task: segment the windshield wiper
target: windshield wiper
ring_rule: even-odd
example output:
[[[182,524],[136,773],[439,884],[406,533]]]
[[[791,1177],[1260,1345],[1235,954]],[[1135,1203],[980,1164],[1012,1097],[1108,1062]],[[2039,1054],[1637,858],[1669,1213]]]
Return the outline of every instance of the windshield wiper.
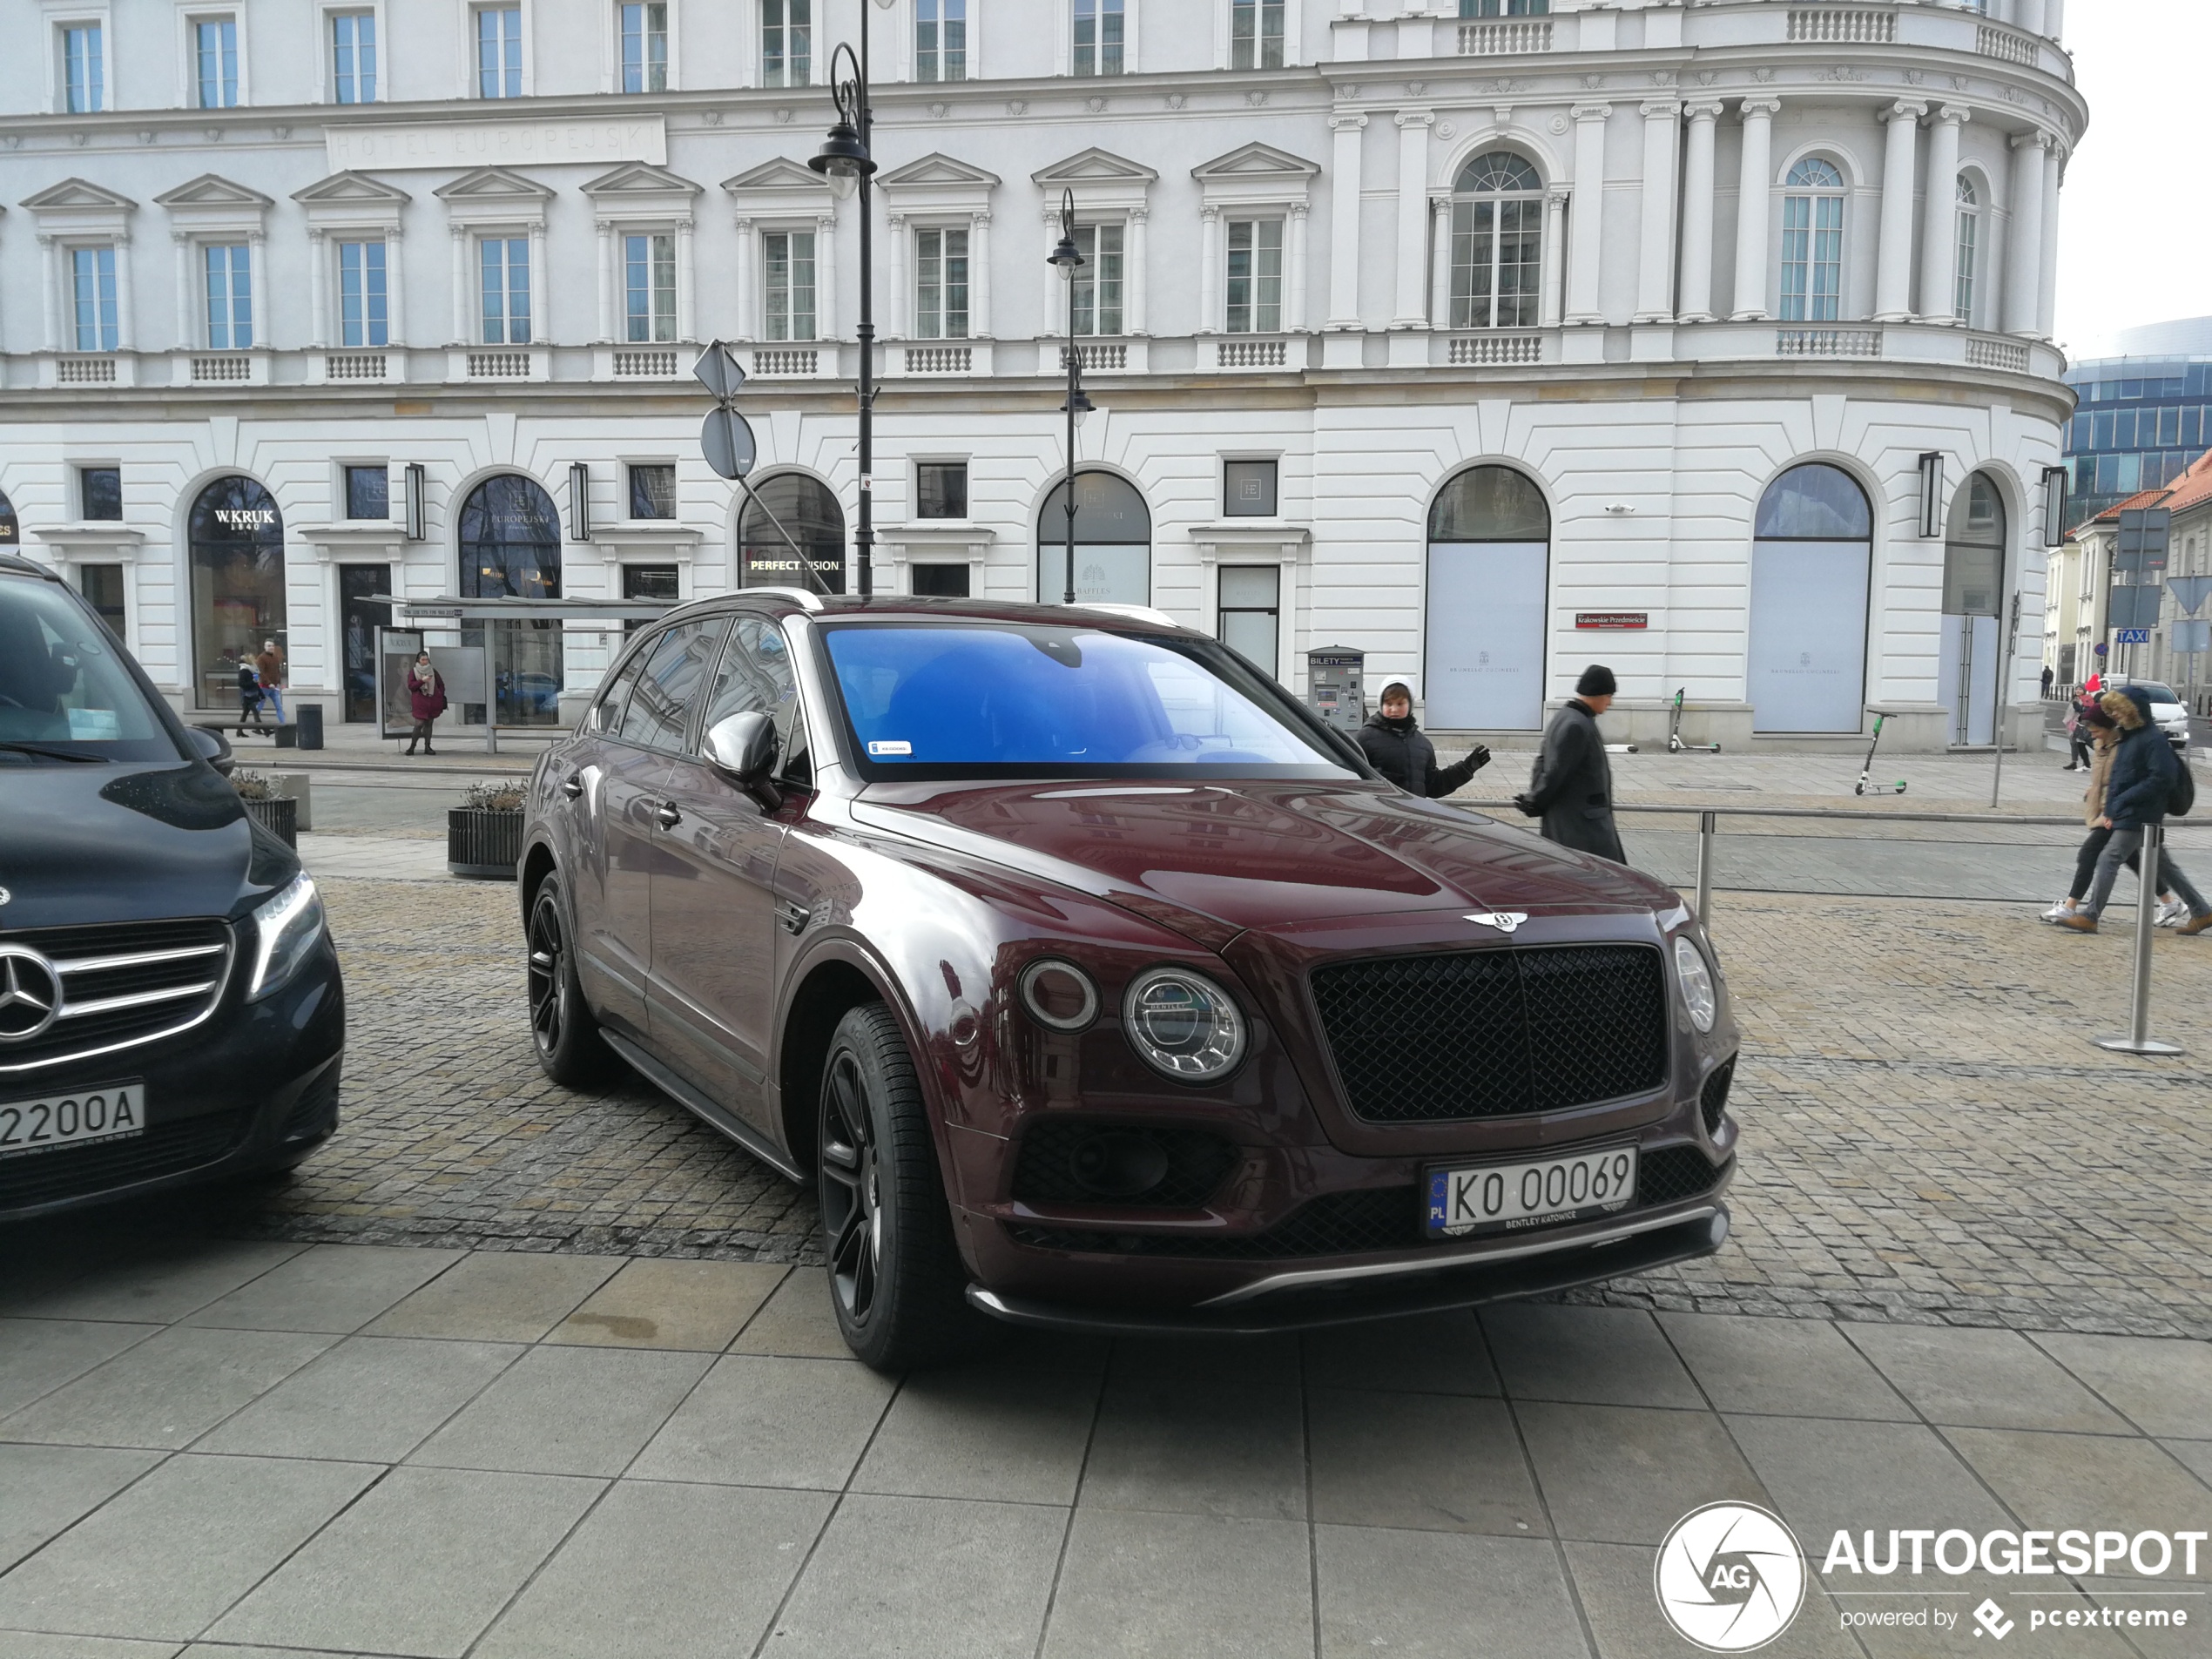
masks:
[[[0,751],[8,752],[74,762],[104,763],[104,757],[56,748],[37,743],[17,740],[0,740]]]

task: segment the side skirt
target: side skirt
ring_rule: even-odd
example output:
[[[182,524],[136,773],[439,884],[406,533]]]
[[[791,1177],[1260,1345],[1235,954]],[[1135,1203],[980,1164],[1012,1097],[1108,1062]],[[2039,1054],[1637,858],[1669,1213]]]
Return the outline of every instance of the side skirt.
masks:
[[[625,1037],[603,1029],[602,1039],[627,1063],[696,1116],[795,1184],[804,1184],[808,1177],[789,1156],[751,1128],[739,1122]]]

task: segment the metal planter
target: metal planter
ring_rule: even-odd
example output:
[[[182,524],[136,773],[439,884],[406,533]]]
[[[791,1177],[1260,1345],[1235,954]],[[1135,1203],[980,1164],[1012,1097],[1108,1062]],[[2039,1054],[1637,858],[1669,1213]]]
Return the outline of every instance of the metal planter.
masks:
[[[456,876],[515,880],[522,851],[524,813],[519,809],[491,809],[461,807],[448,811],[448,861],[449,872]]]
[[[293,798],[246,799],[241,802],[249,817],[259,822],[292,847],[297,847],[299,800]]]

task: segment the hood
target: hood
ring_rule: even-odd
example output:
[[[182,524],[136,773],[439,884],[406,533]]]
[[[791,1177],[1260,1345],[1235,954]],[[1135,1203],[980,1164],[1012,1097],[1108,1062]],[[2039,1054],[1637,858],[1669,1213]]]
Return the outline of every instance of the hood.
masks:
[[[6,768],[5,830],[0,830],[0,883],[10,898],[0,913],[0,931],[189,916],[229,916],[244,892],[281,886],[298,865],[275,838],[255,832],[228,782],[206,764],[142,765],[103,764]]]
[[[2105,692],[2100,699],[2101,705],[2126,731],[2136,730],[2151,722],[2152,703],[2148,692],[2137,687],[2128,686]]]
[[[1239,781],[1232,785],[1089,782],[871,786],[853,805],[855,819],[872,826],[969,853],[1117,902],[1217,949],[1240,933],[1331,917],[1545,907],[1650,909],[1676,902],[1673,893],[1620,866],[1568,851],[1467,811],[1386,791],[1377,785]]]

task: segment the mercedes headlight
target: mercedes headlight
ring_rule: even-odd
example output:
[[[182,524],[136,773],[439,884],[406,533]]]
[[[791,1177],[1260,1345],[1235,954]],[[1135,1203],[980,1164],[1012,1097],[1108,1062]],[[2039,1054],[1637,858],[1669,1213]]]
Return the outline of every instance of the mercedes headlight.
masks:
[[[1673,941],[1673,952],[1682,995],[1692,1023],[1700,1034],[1710,1032],[1717,1015],[1717,994],[1714,975],[1702,952],[1687,934],[1677,934]]]
[[[254,965],[245,998],[250,1002],[278,991],[295,975],[325,927],[325,914],[314,882],[304,873],[254,910],[252,916],[256,935]]]
[[[1160,968],[1140,974],[1131,982],[1123,998],[1124,1019],[1130,1042],[1143,1058],[1156,1069],[1178,1082],[1198,1083],[1215,1082],[1235,1069],[1246,1047],[1245,1020],[1228,993],[1207,977],[1181,968]]]

